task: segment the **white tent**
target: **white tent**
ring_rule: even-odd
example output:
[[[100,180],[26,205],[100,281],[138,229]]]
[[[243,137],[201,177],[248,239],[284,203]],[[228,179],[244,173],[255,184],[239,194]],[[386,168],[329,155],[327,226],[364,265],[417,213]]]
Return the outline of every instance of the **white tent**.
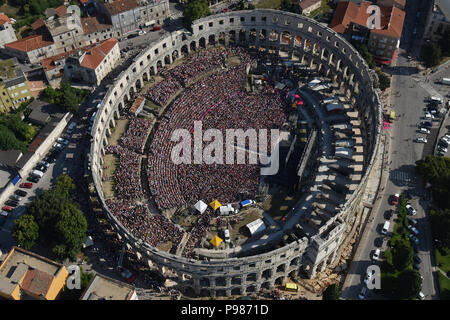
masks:
[[[264,230],[266,227],[262,219],[257,219],[250,223],[245,226],[249,229],[251,235],[255,235],[254,234]]]
[[[202,215],[207,208],[207,205],[201,200],[200,200],[195,204],[194,208],[195,207]]]

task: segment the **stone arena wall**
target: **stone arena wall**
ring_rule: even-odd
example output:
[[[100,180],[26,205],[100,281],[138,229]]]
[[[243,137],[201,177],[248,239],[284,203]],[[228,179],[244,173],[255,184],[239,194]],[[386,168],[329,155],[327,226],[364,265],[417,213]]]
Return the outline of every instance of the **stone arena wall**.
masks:
[[[281,11],[261,9],[218,14],[197,20],[192,27],[192,31],[177,31],[163,36],[158,40],[152,43],[135,58],[133,63],[117,77],[107,92],[99,109],[91,131],[92,139],[90,154],[90,168],[94,184],[100,200],[110,222],[122,239],[137,252],[137,256],[163,272],[169,269],[177,274],[182,286],[187,290],[193,290],[196,294],[213,295],[244,294],[257,291],[263,287],[271,288],[276,283],[285,281],[289,275],[297,274],[301,268],[305,254],[311,246],[319,250],[325,242],[332,242],[338,235],[341,242],[347,218],[359,210],[361,197],[372,169],[380,138],[382,109],[377,90],[373,88],[373,75],[364,60],[352,46],[334,31],[306,17]],[[326,239],[310,239],[304,238],[272,251],[243,258],[211,259],[201,261],[177,256],[158,250],[129,233],[111,213],[106,206],[101,183],[104,148],[107,144],[107,139],[120,116],[120,112],[133,93],[143,86],[144,81],[157,72],[157,66],[165,66],[182,57],[182,53],[187,53],[213,45],[245,45],[252,51],[264,49],[272,53],[284,55],[288,58],[295,56],[304,64],[315,69],[319,74],[327,76],[344,87],[347,97],[360,115],[365,152],[363,177],[358,187],[333,220],[340,220],[341,226]],[[338,250],[333,247],[334,253]]]

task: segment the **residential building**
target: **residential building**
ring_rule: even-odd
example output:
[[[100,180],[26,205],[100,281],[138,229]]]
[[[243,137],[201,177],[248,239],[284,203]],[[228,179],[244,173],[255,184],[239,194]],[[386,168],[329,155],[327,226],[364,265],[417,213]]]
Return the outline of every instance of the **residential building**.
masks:
[[[450,1],[446,0],[432,0],[433,2],[427,15],[424,36],[425,39],[429,39],[433,41],[439,40],[446,32],[450,30]]]
[[[89,85],[99,85],[102,79],[115,68],[120,59],[120,51],[117,39],[111,38],[85,51],[83,50],[79,50],[66,58],[64,69],[64,78],[70,81],[79,81]]]
[[[321,0],[299,0],[294,3],[294,7],[295,5],[298,9],[298,12],[307,16],[308,16],[312,13],[311,12],[321,7]]]
[[[158,1],[148,0],[109,0],[104,2],[96,2],[99,12],[107,17],[110,24],[112,24],[114,32],[114,36],[119,37],[136,31],[140,28],[154,24],[162,24],[164,20],[170,16],[169,0],[163,0]]]
[[[0,48],[4,47],[4,44],[17,40],[12,23],[8,16],[3,13],[0,13]]]
[[[32,64],[40,62],[41,59],[55,55],[55,46],[53,40],[50,38],[48,38],[41,34],[34,34],[36,35],[31,35],[20,40],[18,40],[5,44],[4,52],[9,55],[17,58],[21,61],[32,63]]]
[[[19,107],[21,103],[31,98],[32,94],[25,76],[16,58],[9,59],[0,61],[0,113],[4,112],[8,112],[12,109]]]
[[[354,3],[349,1],[344,2],[339,2],[336,7],[335,13],[331,22],[330,27],[337,32],[342,34],[349,40],[357,40],[366,43],[374,58],[384,64],[390,64],[395,61],[400,42],[405,16],[405,12],[395,6],[387,7],[380,7],[381,15],[380,24],[380,28],[368,28],[367,22],[370,15],[366,10],[373,3],[364,1],[358,6]]]
[[[0,295],[7,299],[18,300],[32,299],[45,300],[54,300],[64,286],[67,278],[69,274],[65,266],[31,252],[25,250],[14,246],[0,265]]]
[[[119,281],[105,276],[100,274],[96,274],[87,287],[81,296],[80,300],[138,300],[137,294],[133,287],[129,285]]]
[[[405,10],[406,4],[406,0],[378,0],[377,2],[376,0],[376,5],[380,6],[389,7],[394,6],[402,10]]]

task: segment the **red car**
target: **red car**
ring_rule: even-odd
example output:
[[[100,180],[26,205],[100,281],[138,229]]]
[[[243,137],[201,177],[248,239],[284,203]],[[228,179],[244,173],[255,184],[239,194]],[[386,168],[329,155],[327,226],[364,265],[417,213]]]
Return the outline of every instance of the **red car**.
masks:
[[[392,205],[397,205],[399,200],[399,194],[396,194],[392,196]]]
[[[14,209],[10,206],[5,205],[5,206],[2,207],[2,210],[5,211],[9,212],[13,210]]]
[[[153,28],[153,31],[156,31],[161,30],[161,26],[157,25],[156,24]]]
[[[21,189],[22,188],[26,188],[28,189],[32,188],[33,184],[29,182],[27,182],[20,184]]]

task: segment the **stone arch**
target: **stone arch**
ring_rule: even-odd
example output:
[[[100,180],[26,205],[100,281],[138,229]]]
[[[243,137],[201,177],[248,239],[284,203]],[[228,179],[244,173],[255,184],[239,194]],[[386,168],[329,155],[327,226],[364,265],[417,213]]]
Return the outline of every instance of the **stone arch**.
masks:
[[[205,277],[204,277],[199,280],[200,284],[200,286],[205,287],[209,287],[210,285],[210,279]]]
[[[231,284],[234,285],[241,285],[242,281],[241,277],[233,277],[231,280]]]
[[[269,41],[273,42],[278,41],[279,35],[277,31],[273,29],[272,29],[269,34]]]
[[[226,295],[226,290],[222,289],[218,289],[220,290],[216,290],[216,296],[219,297],[225,297]]]
[[[319,54],[320,50],[320,46],[319,43],[315,43],[313,46],[313,54],[315,55]]]
[[[215,285],[218,286],[226,286],[226,279],[223,277],[219,277],[215,279]]]
[[[290,32],[288,31],[283,31],[281,34],[281,41],[280,39],[281,44],[286,45],[291,45],[292,43],[292,36]]]
[[[162,67],[164,66],[162,61],[160,60],[158,60],[156,65],[157,71],[157,73],[159,73],[160,69],[164,68]]]
[[[166,55],[164,58],[165,65],[171,64],[171,59],[169,55]]]
[[[234,288],[231,290],[231,294],[234,295],[240,295],[241,293],[241,289],[239,288]]]
[[[283,264],[278,265],[276,271],[277,272],[285,272],[286,270],[286,264],[283,263]]]
[[[190,46],[189,46],[191,51],[195,51],[196,49],[196,42],[195,41],[191,41]]]
[[[240,29],[239,32],[239,37],[238,42],[243,43],[247,42],[246,41],[246,29]]]
[[[303,39],[301,35],[295,35],[294,40],[294,46],[297,47],[301,47],[303,42]]]
[[[172,53],[172,62],[176,61],[179,57],[179,54],[178,50],[174,50]]]
[[[304,49],[305,52],[309,52],[311,51],[313,46],[313,42],[309,39],[306,39]]]
[[[190,296],[194,296],[196,295],[195,292],[194,288],[191,286],[184,286],[183,289],[184,289],[183,291],[185,295]]]
[[[252,41],[252,43],[256,41],[257,34],[257,30],[254,28],[253,28],[249,30],[249,39],[251,43]]]
[[[284,276],[281,276],[275,279],[275,284],[282,285],[284,280]]]
[[[185,56],[187,56],[189,53],[189,49],[187,44],[186,44],[182,46],[181,49],[181,53]]]
[[[150,66],[149,70],[150,76],[154,76],[156,74],[155,67],[154,66]]]
[[[206,41],[204,37],[201,37],[199,40],[199,47],[202,48],[206,48]]]
[[[236,42],[236,31],[234,30],[230,30],[228,34],[229,38],[229,44],[235,44]]]
[[[218,39],[218,43],[221,45],[225,45],[226,37],[225,32],[220,32],[219,35]]]
[[[212,34],[208,36],[208,45],[213,45],[213,47],[216,43],[215,35],[213,34]]]
[[[272,275],[272,271],[271,269],[267,269],[263,271],[262,274],[262,278],[266,279],[270,279]]]
[[[267,33],[266,29],[260,29],[259,34],[259,41],[261,42],[266,41],[267,37]]]
[[[142,88],[141,81],[140,79],[137,79],[135,83],[136,91],[137,91]]]
[[[148,82],[149,81],[149,77],[147,72],[144,72],[142,77],[143,81]]]
[[[249,285],[248,287],[247,285],[246,292],[251,293],[257,292],[256,291],[256,286],[254,285]]]
[[[210,297],[211,295],[210,290],[204,288],[200,290],[199,295],[203,297]]]
[[[248,282],[252,281],[256,281],[256,273],[251,273],[247,275],[246,280]]]
[[[271,285],[270,281],[265,281],[267,282],[262,283],[261,288],[264,289],[271,289]]]

